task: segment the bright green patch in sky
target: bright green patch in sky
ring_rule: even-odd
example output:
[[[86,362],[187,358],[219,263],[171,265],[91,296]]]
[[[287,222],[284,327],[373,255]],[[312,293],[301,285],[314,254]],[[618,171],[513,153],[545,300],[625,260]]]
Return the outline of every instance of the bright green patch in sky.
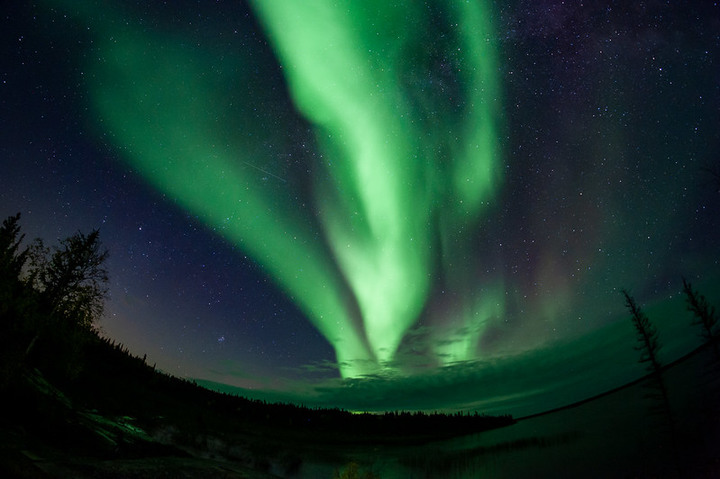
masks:
[[[453,228],[475,221],[481,206],[496,186],[497,154],[494,107],[498,96],[495,60],[490,38],[489,14],[476,4],[449,11],[450,21],[457,24],[452,51],[442,51],[438,55],[460,55],[456,82],[461,82],[463,123],[444,138],[422,127],[423,119],[413,106],[403,79],[409,67],[407,57],[432,25],[416,2],[309,2],[259,1],[254,4],[274,43],[298,109],[317,127],[319,136],[331,158],[330,171],[333,183],[318,188],[316,199],[333,252],[358,301],[371,350],[381,363],[390,361],[405,333],[415,322],[424,305],[433,276],[432,249],[438,215],[448,215]],[[447,148],[445,155],[438,154],[439,147]],[[420,72],[429,77],[432,72]]]
[[[391,364],[404,337],[423,314],[436,281],[460,291],[448,321],[447,339],[436,348],[439,362],[448,363],[478,358],[478,342],[486,321],[503,313],[502,289],[498,284],[480,294],[465,284],[473,277],[466,264],[473,246],[471,235],[501,182],[498,138],[500,97],[496,48],[493,44],[491,14],[485,2],[439,2],[433,15],[419,2],[309,0],[305,1],[263,0],[252,3],[280,62],[296,111],[314,126],[319,151],[311,166],[312,198],[306,198],[318,216],[299,210],[298,202],[279,192],[286,180],[260,166],[280,161],[256,142],[262,129],[275,128],[282,137],[282,125],[254,125],[252,111],[263,105],[253,97],[257,86],[243,72],[255,69],[252,56],[238,52],[224,62],[169,35],[130,26],[105,8],[100,16],[88,8],[82,18],[96,33],[97,57],[88,66],[89,99],[102,127],[123,156],[149,182],[243,249],[272,276],[334,347],[343,378],[376,372]],[[248,91],[242,106],[228,105],[228,97],[238,98],[238,91]],[[428,41],[427,30],[443,29],[442,37]],[[268,181],[260,180],[258,172],[268,173]]]

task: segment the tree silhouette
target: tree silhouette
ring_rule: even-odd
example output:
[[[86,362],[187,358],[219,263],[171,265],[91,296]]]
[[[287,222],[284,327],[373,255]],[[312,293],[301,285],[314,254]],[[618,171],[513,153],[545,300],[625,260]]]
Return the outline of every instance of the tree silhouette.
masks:
[[[19,219],[20,221],[20,212],[13,216],[11,216],[4,220],[0,229],[0,282],[0,287],[7,288],[9,284],[17,283],[28,254],[27,249],[21,251],[20,246],[24,237],[20,232]],[[2,297],[2,301],[8,298]]]
[[[21,319],[27,312],[27,306],[25,287],[20,278],[22,269],[27,259],[28,253],[27,248],[22,250],[20,246],[24,236],[20,234],[19,219],[19,213],[4,220],[0,228],[0,386],[6,386],[17,373],[19,364],[23,355],[23,348],[28,336],[25,332],[25,325]]]
[[[718,319],[716,315],[715,308],[708,303],[705,297],[693,289],[691,284],[683,277],[683,290],[686,296],[687,309],[694,314],[693,325],[701,326],[701,335],[707,342],[712,344],[716,358],[720,358],[720,351],[718,348],[718,342],[720,335],[717,326]]]
[[[16,301],[22,288],[20,277],[21,272],[27,258],[28,249],[20,250],[20,246],[24,237],[20,232],[19,222],[20,214],[8,217],[0,227],[0,320],[5,325],[17,315],[16,308]]]
[[[28,283],[37,295],[40,314],[34,337],[28,343],[24,356],[29,357],[33,353],[36,362],[42,365],[46,371],[69,377],[76,377],[83,366],[82,356],[85,343],[92,339],[95,325],[102,313],[107,292],[108,275],[104,265],[109,253],[101,246],[98,229],[87,235],[79,232],[61,241],[59,245],[51,249],[44,246],[42,240],[36,240],[29,254]],[[40,351],[32,353],[37,343],[42,343]]]
[[[647,367],[648,372],[655,375],[660,375],[662,371],[662,366],[659,357],[659,352],[661,348],[656,328],[650,321],[627,291],[623,289],[622,292],[625,298],[626,306],[630,311],[632,316],[631,318],[636,331],[637,339],[639,345],[635,348],[642,353],[639,362],[644,363],[649,363]]]
[[[47,248],[41,239],[37,239],[29,248],[21,248],[24,237],[20,232],[20,213],[6,218],[0,227],[0,385],[5,386],[25,364],[71,374],[81,366],[80,354],[84,343],[89,340],[102,313],[107,292],[108,275],[105,265],[109,253],[101,245],[97,229],[86,235],[79,232],[61,241],[58,246]]]
[[[61,241],[59,246],[50,251],[46,248],[41,240],[37,240],[31,252],[29,279],[35,290],[39,292],[41,302],[49,313],[52,321],[70,321],[83,328],[92,328],[95,321],[101,316],[107,291],[108,274],[104,264],[109,252],[101,247],[98,230],[94,230],[88,236],[80,232]]]
[[[671,417],[667,390],[663,376],[662,364],[659,357],[661,346],[656,328],[636,303],[634,299],[624,288],[622,292],[625,298],[626,306],[631,313],[631,319],[635,328],[638,345],[634,348],[641,353],[639,363],[648,363],[646,369],[650,375],[650,386],[658,391],[663,410],[669,417]]]
[[[659,410],[654,410],[664,416],[669,427],[669,432],[673,447],[673,451],[676,451],[676,431],[666,385],[664,380],[662,364],[659,357],[661,346],[656,328],[627,291],[623,289],[622,292],[625,298],[625,303],[631,314],[631,318],[636,331],[638,345],[634,348],[642,353],[638,362],[648,363],[646,368],[649,373],[649,380],[648,387],[655,390],[657,394],[647,394],[650,398],[659,400]]]

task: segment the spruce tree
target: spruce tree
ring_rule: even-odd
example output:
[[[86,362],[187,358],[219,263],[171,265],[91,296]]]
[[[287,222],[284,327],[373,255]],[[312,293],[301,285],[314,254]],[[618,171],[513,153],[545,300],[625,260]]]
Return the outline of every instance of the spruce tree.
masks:
[[[659,355],[661,345],[656,327],[644,313],[627,290],[622,290],[626,305],[631,314],[631,319],[635,328],[638,345],[634,348],[641,352],[639,363],[647,363],[646,369],[649,374],[649,380],[648,387],[656,391],[656,394],[648,394],[649,397],[659,401],[659,412],[666,418],[670,431],[670,436],[675,446],[675,427],[666,385],[663,375],[663,367]]]
[[[686,296],[686,302],[688,311],[692,312],[694,317],[692,324],[701,327],[701,335],[707,343],[711,343],[713,347],[716,357],[720,358],[720,351],[718,348],[718,344],[720,337],[720,332],[718,328],[718,318],[716,314],[715,308],[708,303],[705,297],[693,289],[691,284],[683,277],[683,290]]]

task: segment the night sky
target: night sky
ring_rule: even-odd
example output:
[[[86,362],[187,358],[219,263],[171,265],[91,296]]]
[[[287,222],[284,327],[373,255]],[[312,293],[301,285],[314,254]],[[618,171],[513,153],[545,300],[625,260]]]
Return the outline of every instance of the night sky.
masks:
[[[681,297],[682,276],[720,308],[720,6],[717,2],[403,1],[110,2],[49,0],[5,6],[0,27],[0,204],[4,218],[19,211],[24,233],[50,242],[97,227],[109,252],[110,297],[100,325],[102,332],[168,373],[250,397],[359,410],[414,409],[524,414],[559,406],[620,385],[642,375],[632,327],[619,290],[626,287],[658,327],[665,362],[677,358],[701,344]]]

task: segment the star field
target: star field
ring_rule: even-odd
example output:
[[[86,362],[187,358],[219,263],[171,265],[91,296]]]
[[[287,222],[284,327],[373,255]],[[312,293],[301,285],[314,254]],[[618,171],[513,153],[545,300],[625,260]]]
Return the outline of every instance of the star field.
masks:
[[[109,252],[110,297],[101,326],[104,333],[167,372],[254,397],[360,409],[432,409],[536,412],[615,387],[641,374],[620,289],[628,288],[658,326],[668,361],[700,344],[680,295],[684,275],[714,304],[720,304],[720,199],[715,175],[720,166],[720,7],[711,3],[683,5],[654,1],[631,4],[514,1],[500,6],[491,2],[367,3],[293,5],[282,2],[121,2],[111,7],[94,1],[45,0],[34,5],[14,5],[2,13],[0,72],[0,202],[6,216],[21,211],[24,233],[51,241],[97,227]]]

